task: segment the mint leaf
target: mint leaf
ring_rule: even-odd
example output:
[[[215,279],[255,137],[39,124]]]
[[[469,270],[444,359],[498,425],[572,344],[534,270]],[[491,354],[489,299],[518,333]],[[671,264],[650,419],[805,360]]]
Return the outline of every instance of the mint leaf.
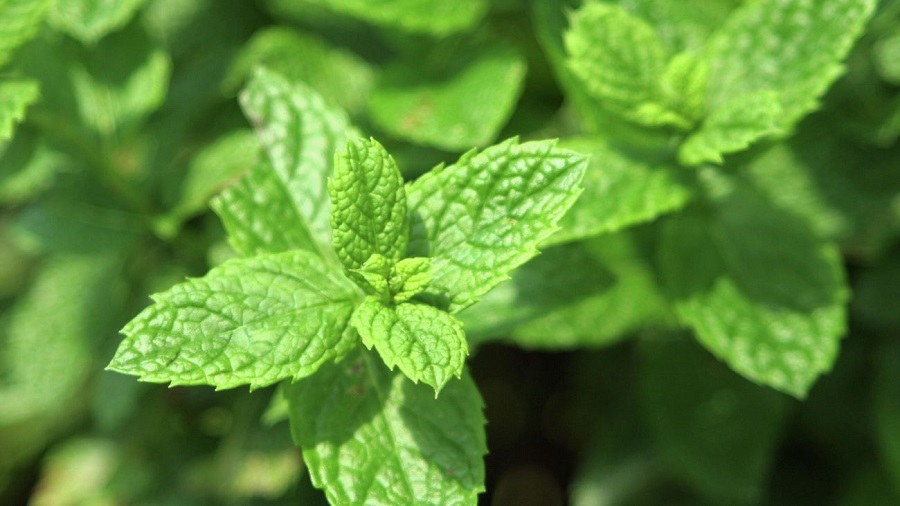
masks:
[[[392,369],[396,366],[414,382],[422,381],[435,389],[435,397],[453,376],[461,376],[468,348],[462,324],[454,317],[443,311],[428,305],[405,303],[394,306],[386,306],[376,297],[368,297],[355,310],[350,322],[359,333],[364,345],[370,349],[374,346],[388,367]]]
[[[711,34],[723,24],[738,2],[734,0],[681,0],[674,2],[667,0],[628,0],[627,7],[635,15],[645,20],[653,27],[663,43],[670,51],[694,51],[702,48]],[[625,1],[620,4],[626,5]]]
[[[4,65],[10,58],[14,50],[20,45],[32,37],[37,31],[49,7],[55,3],[51,0],[5,0],[0,6],[0,66]]]
[[[665,337],[642,340],[640,344],[639,396],[650,434],[667,469],[717,503],[758,503],[768,481],[768,477],[787,410],[787,397],[745,381],[688,339]]]
[[[835,0],[826,3],[789,0],[762,0],[743,4],[728,19],[709,43],[707,53],[710,63],[709,105],[715,108],[738,99],[746,94],[769,90],[777,93],[783,111],[777,126],[784,131],[790,130],[799,119],[816,108],[820,97],[843,71],[842,61],[861,32],[876,6],[876,0]]]
[[[667,55],[653,28],[621,7],[592,1],[584,5],[572,14],[570,28],[563,39],[569,56],[567,63],[569,69],[604,107],[630,120],[639,121],[650,120],[649,125],[654,126],[661,123],[659,115],[652,116],[640,111],[641,105],[658,101],[659,81],[665,68]]]
[[[584,191],[559,222],[561,230],[548,238],[543,245],[557,244],[620,230],[655,218],[683,207],[693,198],[694,190],[679,168],[664,162],[645,160],[621,151],[603,139],[584,137],[572,137],[559,142],[561,147],[590,155],[590,161],[583,180]]]
[[[722,155],[738,151],[763,138],[781,133],[780,126],[782,122],[783,110],[777,94],[770,91],[765,91],[741,96],[714,109],[704,121],[700,128],[686,139],[679,149],[678,156],[680,163],[691,166],[707,163],[722,164]]]
[[[473,27],[484,15],[488,9],[488,2],[484,0],[457,0],[453,2],[438,0],[382,0],[375,9],[368,0],[305,0],[310,4],[323,6],[340,13],[386,28],[391,28],[409,32],[440,36],[444,36]]]
[[[290,83],[284,78],[272,72],[259,69],[241,95],[241,103],[246,115],[254,125],[269,162],[259,167],[268,166],[272,173],[263,177],[270,179],[269,188],[278,187],[278,197],[273,204],[281,217],[294,216],[287,221],[266,220],[258,223],[267,229],[266,236],[275,236],[285,230],[304,228],[323,258],[334,258],[330,252],[332,235],[329,220],[330,204],[327,191],[327,178],[333,172],[334,154],[355,133],[344,112],[327,105],[318,93],[301,83]],[[254,192],[255,198],[254,205],[265,215],[268,204],[265,193],[256,191],[253,186],[244,185],[244,190]],[[240,195],[226,195],[223,199],[241,201]],[[290,207],[285,209],[282,196],[287,196]],[[252,205],[244,201],[241,207],[248,208]]]
[[[737,372],[751,380],[802,398],[819,376],[830,369],[837,356],[840,338],[846,330],[845,308],[848,292],[836,247],[817,239],[805,224],[794,216],[778,209],[739,185],[708,215],[684,214],[671,219],[664,229],[659,253],[663,278],[674,295],[676,313],[682,322],[692,328],[703,345]]]
[[[429,258],[417,257],[403,259],[393,266],[393,271],[390,280],[390,289],[393,301],[398,304],[405,302],[426,289],[430,283],[432,276],[431,260]]]
[[[131,321],[122,331],[126,335],[108,369],[138,376],[143,381],[168,382],[172,385],[211,385],[221,389],[247,384],[252,390],[287,378],[298,379],[312,374],[324,363],[339,359],[354,348],[357,339],[348,325],[357,291],[348,280],[330,269],[318,258],[304,250],[231,260],[211,270],[204,277],[190,280],[153,297],[154,303]]]
[[[360,268],[348,270],[351,274],[351,278],[358,276],[362,279],[363,283],[358,283],[368,293],[378,296],[383,302],[388,303],[391,301],[391,293],[389,282],[393,265],[392,261],[379,254],[373,254]]]
[[[351,270],[360,268],[372,255],[378,254],[394,262],[400,259],[406,249],[409,231],[406,196],[403,180],[397,165],[381,144],[374,140],[355,139],[349,141],[345,151],[336,153],[334,178],[327,183],[332,205],[331,213],[332,243],[334,249],[344,266]]]
[[[388,371],[372,354],[360,351],[338,364],[328,364],[314,375],[285,388],[290,408],[291,429],[295,441],[303,450],[303,456],[314,485],[323,489],[331,504],[354,505],[385,504],[422,505],[476,505],[478,493],[483,490],[485,444],[483,404],[476,386],[468,374],[463,374],[461,380],[448,383],[436,401],[430,388],[410,382],[403,375]]]
[[[436,168],[409,185],[407,192],[411,217],[411,226],[408,256],[430,257],[432,261],[432,279],[428,291],[436,297],[438,304],[456,312],[475,302],[478,298],[507,277],[508,272],[537,254],[536,246],[556,230],[556,224],[576,199],[587,162],[584,156],[574,152],[557,148],[554,141],[542,141],[519,144],[515,138],[479,152],[469,151],[454,165]]]
[[[1,80],[0,85],[0,142],[11,138],[16,124],[24,120],[26,108],[39,97],[39,88],[38,83],[32,80]]]
[[[229,90],[237,89],[252,73],[253,69],[261,66],[276,72],[292,82],[302,82],[319,92],[326,101],[341,107],[351,113],[362,111],[374,80],[374,72],[370,65],[353,53],[331,45],[315,37],[295,29],[282,26],[276,26],[259,30],[242,48],[234,59],[224,80],[224,87]],[[304,58],[296,58],[301,53]]]
[[[514,47],[504,44],[496,44],[485,49],[480,49],[459,66],[448,64],[450,70],[434,77],[423,72],[420,59],[390,66],[385,70],[369,101],[369,113],[375,125],[398,138],[451,151],[459,151],[488,144],[494,140],[503,125],[510,117],[523,88],[527,63]],[[456,53],[449,52],[454,57],[459,58]]]
[[[50,20],[53,25],[84,43],[89,44],[95,43],[107,34],[126,25],[145,0],[68,0],[55,3],[50,15]]]

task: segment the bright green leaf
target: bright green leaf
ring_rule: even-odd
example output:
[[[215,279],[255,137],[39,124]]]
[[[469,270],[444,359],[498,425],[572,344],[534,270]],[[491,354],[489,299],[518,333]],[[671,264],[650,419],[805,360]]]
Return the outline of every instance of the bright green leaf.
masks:
[[[451,2],[439,0],[381,0],[375,8],[368,0],[303,0],[307,3],[326,7],[334,11],[386,28],[438,36],[444,36],[473,27],[484,15],[488,8],[488,2],[484,0],[458,0]]]
[[[437,299],[436,303],[455,312],[473,303],[483,294],[508,277],[509,272],[537,254],[536,246],[556,230],[558,221],[577,198],[587,161],[583,155],[558,148],[553,140],[519,144],[515,138],[480,152],[472,151],[462,156],[455,165],[437,168],[412,183],[407,191],[412,224],[408,256],[430,257],[432,261],[432,280],[428,291]]]
[[[877,4],[876,0],[831,0],[827,1],[759,0],[742,4],[716,33],[708,45],[707,52],[710,63],[709,105],[714,109],[748,94],[769,90],[777,93],[783,112],[777,125],[784,131],[789,131],[799,119],[817,107],[819,99],[832,83],[843,71],[842,61],[861,32]]]
[[[432,275],[431,259],[427,258],[419,257],[401,259],[393,268],[393,272],[390,281],[390,290],[393,296],[393,301],[398,304],[405,302],[425,290],[431,281]]]
[[[672,110],[676,111],[692,125],[703,117],[706,112],[706,101],[709,73],[708,62],[693,53],[684,52],[677,54],[670,59],[661,78],[660,90],[665,102]]]
[[[469,374],[447,384],[438,400],[434,398],[432,389],[408,381],[403,375],[389,372],[371,353],[361,352],[350,356],[339,364],[325,366],[316,375],[286,387],[286,393],[290,406],[291,429],[296,443],[301,447],[313,484],[323,489],[331,504],[354,505],[475,505],[484,482],[484,456],[486,452],[482,400]]]
[[[671,472],[719,503],[751,504],[759,502],[767,481],[787,407],[786,397],[748,382],[741,378],[689,340],[660,338],[643,340],[640,348],[640,393],[645,420],[663,460]]]
[[[510,45],[497,44],[474,54],[472,58],[450,74],[433,77],[424,74],[420,60],[404,64],[397,64],[387,68],[372,95],[369,104],[369,111],[373,121],[378,127],[399,138],[452,151],[456,151],[487,145],[493,141],[501,128],[511,115],[524,84],[526,65],[524,58]]]
[[[305,251],[292,251],[229,261],[211,270],[204,278],[191,279],[153,297],[154,303],[131,321],[122,331],[126,335],[108,369],[138,376],[142,381],[167,382],[173,385],[211,385],[221,389],[247,384],[252,389],[268,385],[284,379],[298,379],[312,374],[324,363],[339,359],[354,348],[356,339],[349,322],[357,291],[351,283],[339,274],[331,271],[320,259]]]
[[[48,10],[53,4],[54,0],[3,0],[0,4],[0,66],[4,65],[18,46],[28,40],[35,34]]]
[[[363,265],[356,269],[350,269],[351,279],[356,276],[362,278],[363,283],[358,283],[367,292],[380,298],[383,302],[388,303],[391,299],[391,292],[389,284],[393,262],[381,255],[376,253],[371,256]]]
[[[241,95],[241,103],[245,113],[253,124],[269,160],[273,185],[280,187],[279,194],[286,195],[291,204],[290,212],[296,216],[288,222],[274,221],[267,224],[273,236],[282,230],[300,227],[306,229],[320,252],[330,251],[332,235],[329,220],[330,204],[327,191],[327,178],[333,171],[334,153],[343,148],[348,138],[356,136],[345,113],[328,105],[320,95],[303,83],[292,83],[277,74],[259,69]],[[265,208],[267,204],[264,193],[257,193],[258,207]],[[330,254],[322,253],[324,258],[331,258]]]
[[[651,162],[621,151],[601,139],[582,137],[576,137],[560,141],[560,147],[591,155],[583,181],[584,191],[569,211],[559,222],[561,230],[548,238],[544,244],[556,244],[616,231],[644,222],[650,221],[662,215],[683,208],[692,198],[694,192],[690,183],[677,167],[664,162]]]
[[[846,331],[846,304],[848,293],[838,253],[835,247],[818,239],[803,222],[739,186],[722,201],[710,215],[684,214],[670,220],[664,229],[659,253],[663,277],[675,296],[675,309],[682,322],[692,328],[703,345],[737,372],[751,380],[802,398],[818,377],[829,370],[837,357],[840,339]]]
[[[629,0],[618,2],[627,6],[637,16],[647,21],[649,25],[653,26],[660,39],[671,52],[700,50],[706,42],[710,34],[720,27],[730,13],[741,0],[679,0],[674,2],[670,0]]]
[[[109,33],[125,26],[146,0],[61,0],[56,2],[50,16],[50,20],[53,25],[84,43],[92,45]]]
[[[748,94],[721,105],[713,110],[698,130],[687,138],[679,149],[678,156],[680,162],[685,165],[692,166],[708,163],[722,164],[722,155],[742,150],[758,140],[781,133],[780,127],[783,114],[782,106],[776,93],[769,91]]]
[[[461,375],[468,349],[462,323],[447,313],[431,306],[422,304],[402,303],[396,306],[386,306],[376,297],[367,297],[353,313],[351,323],[361,336],[363,344],[370,349],[374,346],[390,370],[396,366],[414,382],[422,381],[434,388],[436,396],[452,377]]]
[[[0,85],[0,142],[12,137],[15,125],[24,119],[27,107],[39,97],[39,87],[37,82],[30,80],[1,80]]]
[[[346,150],[336,153],[334,177],[328,182],[328,189],[331,199],[331,211],[332,245],[344,266],[351,270],[360,268],[373,255],[377,254],[395,262],[405,253],[409,234],[406,195],[403,179],[395,162],[380,143],[374,140],[355,139],[348,142]]]
[[[317,91],[329,102],[337,105],[352,113],[360,111],[364,106],[373,82],[373,70],[367,62],[350,52],[330,45],[320,39],[291,28],[277,26],[260,30],[246,44],[234,60],[225,79],[224,86],[229,90],[238,88],[245,79],[250,76],[253,68],[261,66],[278,73],[293,82],[302,81]]]

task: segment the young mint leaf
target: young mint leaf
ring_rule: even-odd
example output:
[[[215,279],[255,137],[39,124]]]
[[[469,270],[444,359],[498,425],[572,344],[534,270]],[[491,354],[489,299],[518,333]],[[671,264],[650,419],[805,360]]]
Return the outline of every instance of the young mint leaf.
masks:
[[[668,121],[659,106],[656,114],[650,115],[646,108],[642,111],[641,107],[648,103],[656,103],[659,98],[659,82],[665,68],[667,55],[653,28],[621,7],[597,2],[589,2],[573,13],[570,20],[571,26],[564,39],[569,58],[567,62],[569,70],[580,79],[583,86],[608,109],[630,120],[649,123],[651,127]]]
[[[314,241],[317,251],[326,259],[334,258],[331,252],[332,235],[329,220],[330,204],[327,191],[327,178],[333,171],[334,153],[343,148],[348,138],[356,135],[347,117],[342,111],[327,105],[318,93],[301,83],[291,83],[275,73],[259,69],[241,95],[241,103],[246,114],[255,127],[268,159],[270,186],[278,186],[278,194],[287,197],[291,205],[286,209],[280,196],[273,204],[281,216],[294,215],[289,221],[266,220],[258,223],[268,228],[267,236],[275,236],[286,230],[303,228]],[[256,191],[254,187],[245,185],[245,189],[252,191],[255,198],[253,205],[264,215],[269,204],[265,193]],[[229,200],[242,200],[240,196],[226,195],[222,198]],[[252,206],[245,202],[241,207],[247,208]]]
[[[645,161],[620,151],[603,139],[584,137],[574,137],[560,141],[560,147],[590,155],[590,162],[583,181],[584,191],[559,223],[561,229],[546,240],[543,245],[557,244],[620,230],[650,220],[683,207],[694,197],[691,182],[687,180],[678,167],[666,163]]]
[[[733,503],[750,504],[758,503],[765,488],[787,410],[787,397],[744,380],[689,339],[678,336],[665,336],[642,340],[640,344],[639,395],[649,431],[668,470],[719,504]]]
[[[441,37],[473,27],[484,15],[488,9],[488,2],[484,0],[458,0],[451,2],[440,0],[381,0],[375,8],[368,0],[304,0],[310,4],[327,7],[332,10],[388,29],[397,29],[408,32],[426,34]]]
[[[55,2],[51,0],[5,0],[0,5],[0,66],[4,65],[10,58],[14,50],[21,44],[28,40],[35,34],[48,10]]]
[[[356,335],[348,325],[358,291],[348,280],[331,269],[313,254],[303,251],[292,251],[229,261],[213,269],[203,277],[189,280],[153,297],[154,303],[131,321],[122,331],[126,336],[107,369],[138,376],[143,381],[168,382],[172,385],[211,385],[221,389],[247,384],[252,389],[268,385],[287,378],[298,379],[314,373],[323,363],[340,359],[356,346]]]
[[[461,375],[468,348],[462,324],[456,318],[441,310],[424,304],[402,303],[396,306],[385,305],[379,298],[369,296],[355,310],[350,322],[359,333],[364,345],[370,349],[374,346],[388,367],[392,369],[396,366],[414,382],[422,381],[435,389],[435,397],[452,377]]]
[[[461,379],[447,384],[438,400],[430,388],[410,382],[401,374],[389,371],[370,353],[360,350],[340,363],[326,365],[316,374],[285,388],[290,408],[291,428],[295,441],[303,450],[303,456],[314,485],[323,489],[331,504],[354,505],[476,505],[479,492],[484,490],[485,422],[480,395],[471,377],[464,372]]]
[[[59,29],[86,44],[94,44],[107,34],[125,26],[146,0],[67,0],[55,3],[49,18],[52,24]]]
[[[387,68],[369,100],[369,112],[373,122],[380,128],[399,138],[452,151],[461,151],[476,146],[487,145],[495,139],[500,129],[509,118],[522,91],[526,70],[526,61],[513,46],[497,44],[478,51],[457,70],[451,66],[452,73],[435,77],[423,74],[420,60],[396,64]]]
[[[394,303],[400,304],[409,300],[426,289],[430,282],[432,276],[431,272],[432,268],[430,258],[415,257],[403,259],[393,266],[393,271],[390,280],[390,290]]]
[[[701,50],[711,34],[723,24],[738,2],[734,0],[681,0],[674,2],[667,0],[627,0],[628,11],[645,20],[653,27],[663,43],[671,52]],[[619,4],[626,5],[626,1]]]
[[[660,82],[660,91],[664,100],[663,102],[676,111],[692,125],[701,119],[706,114],[706,99],[708,87],[709,71],[708,62],[692,52],[683,52],[675,55],[669,60]]]
[[[456,312],[474,303],[478,298],[507,277],[509,272],[535,255],[536,246],[556,230],[556,224],[578,196],[587,161],[583,155],[556,147],[555,141],[542,141],[519,144],[514,138],[480,152],[469,151],[454,165],[436,168],[409,185],[407,192],[411,217],[411,226],[408,256],[432,258],[432,278],[428,291],[437,298],[438,304]]]
[[[747,94],[768,90],[777,93],[783,112],[777,125],[783,131],[789,131],[799,119],[817,107],[819,98],[843,71],[842,61],[861,32],[878,3],[874,0],[836,0],[825,2],[790,0],[761,0],[743,3],[714,35],[707,49],[710,66],[709,100],[713,109],[734,101]]]
[[[848,292],[836,247],[816,238],[805,223],[794,216],[778,209],[746,188],[737,185],[717,206],[711,215],[682,214],[666,222],[659,251],[663,279],[674,294],[676,313],[682,322],[692,328],[703,345],[737,372],[751,380],[802,398],[819,376],[830,369],[837,356],[840,338],[846,330],[846,303]]]
[[[38,83],[32,80],[0,80],[0,141],[4,141],[12,137],[15,125],[24,119],[27,107],[39,97],[39,88]]]
[[[701,127],[687,138],[681,146],[678,153],[679,160],[683,165],[693,166],[708,163],[722,164],[722,155],[738,151],[763,138],[781,133],[780,127],[783,110],[777,93],[769,91],[747,94],[714,109],[704,121]]]
[[[349,141],[345,151],[336,153],[334,177],[327,183],[332,205],[331,211],[332,245],[344,266],[349,270],[358,269],[373,255],[378,254],[396,263],[405,253],[409,231],[406,196],[402,175],[393,159],[381,144],[374,140],[355,139]]]
[[[361,277],[364,282],[359,284],[369,293],[378,297],[385,303],[389,303],[391,299],[391,292],[389,284],[393,262],[379,254],[374,254],[360,267],[349,271],[352,275]]]
[[[332,103],[353,114],[362,110],[374,79],[374,73],[371,65],[353,53],[331,45],[309,34],[282,25],[260,30],[245,44],[233,61],[223,82],[226,90],[235,90],[251,75],[254,68],[262,66],[278,73],[292,82],[302,81],[318,91],[327,102]],[[301,53],[304,58],[296,58]]]

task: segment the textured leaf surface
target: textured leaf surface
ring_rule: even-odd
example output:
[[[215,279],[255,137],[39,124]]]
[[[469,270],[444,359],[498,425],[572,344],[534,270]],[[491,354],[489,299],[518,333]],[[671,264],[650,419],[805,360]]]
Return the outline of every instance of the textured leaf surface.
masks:
[[[607,108],[622,115],[628,119],[638,120],[641,116],[638,112],[639,106],[658,100],[659,82],[666,65],[666,53],[653,28],[621,7],[597,2],[586,4],[571,16],[571,27],[565,36],[565,44],[569,57],[567,64],[570,71],[579,78],[588,91]]]
[[[399,138],[448,150],[457,151],[484,146],[492,142],[512,113],[523,87],[526,70],[525,60],[512,46],[498,44],[473,55],[469,61],[448,75],[433,77],[424,74],[419,60],[404,64],[397,64],[387,69],[373,92],[369,104],[369,111],[373,121],[380,128]]]
[[[302,81],[317,91],[328,102],[339,106],[352,113],[362,109],[373,82],[373,70],[367,62],[350,52],[334,46],[300,31],[285,27],[277,26],[260,30],[245,44],[234,60],[225,79],[226,89],[237,89],[245,79],[251,75],[254,68],[262,66],[276,72],[292,82]]]
[[[415,257],[402,259],[394,267],[393,273],[390,283],[391,292],[393,295],[393,301],[398,304],[407,301],[427,288],[431,280],[431,262],[429,258]]]
[[[12,137],[15,125],[24,119],[26,108],[39,97],[38,83],[30,80],[2,80],[0,84],[0,142]]]
[[[337,153],[334,177],[329,181],[328,188],[332,204],[331,216],[332,240],[333,247],[346,269],[357,269],[363,266],[369,258],[376,254],[395,262],[405,253],[409,232],[406,195],[403,179],[395,162],[380,143],[374,140],[354,139],[349,142],[345,151]]]
[[[765,137],[778,134],[780,130],[779,126],[783,112],[778,95],[773,92],[760,92],[740,97],[713,110],[699,129],[685,140],[678,152],[679,162],[689,166],[711,163],[722,164],[722,155],[742,150],[754,142]]]
[[[437,299],[437,303],[455,312],[475,302],[477,298],[508,277],[509,272],[535,255],[537,245],[557,229],[556,224],[580,193],[580,184],[587,162],[584,156],[568,150],[558,149],[553,141],[518,143],[513,139],[483,151],[466,153],[455,165],[436,168],[410,185],[407,191],[411,216],[410,242],[408,256],[432,257],[432,279],[429,290]]]
[[[254,125],[269,162],[254,169],[260,178],[265,178],[270,188],[278,187],[277,194],[271,205],[281,218],[291,216],[288,221],[256,220],[253,226],[265,228],[265,236],[274,237],[286,230],[305,229],[314,241],[324,258],[331,258],[330,248],[332,235],[329,221],[330,203],[327,191],[327,178],[333,172],[334,154],[338,149],[342,149],[353,132],[345,113],[327,105],[318,93],[303,84],[291,82],[272,72],[259,70],[241,95],[241,103],[246,114]],[[236,190],[245,196],[224,194],[221,199],[243,201],[241,208],[252,207],[245,201],[247,191],[254,189],[249,182]],[[261,217],[268,213],[266,193],[254,190],[255,205]],[[270,248],[262,246],[270,251],[278,251],[279,244],[273,244]],[[287,209],[282,197],[287,197],[291,205]],[[260,174],[267,165],[271,174]]]
[[[710,42],[707,52],[710,62],[710,105],[716,108],[746,94],[769,90],[778,93],[783,112],[779,126],[787,131],[803,116],[817,107],[819,98],[843,71],[842,61],[859,35],[873,11],[877,2],[873,0],[803,0],[762,0],[753,2],[746,2],[732,14]]]
[[[252,388],[262,387],[287,378],[297,379],[312,374],[324,363],[341,358],[355,347],[356,337],[349,325],[357,290],[347,279],[332,271],[315,256],[304,250],[232,260],[213,269],[205,277],[189,280],[153,297],[154,303],[131,321],[122,331],[126,336],[109,366],[111,370],[139,376],[142,381],[168,382],[174,385],[204,384],[224,388],[247,384]]]
[[[468,349],[462,323],[447,313],[431,306],[420,304],[403,303],[396,306],[387,306],[376,297],[367,297],[363,303],[354,311],[351,322],[361,336],[363,344],[370,349],[374,346],[390,370],[396,366],[414,382],[422,381],[434,388],[436,396],[452,377],[461,375]]]
[[[671,220],[664,229],[660,253],[662,275],[676,298],[676,310],[680,319],[694,330],[701,343],[738,373],[754,381],[802,398],[820,375],[829,370],[837,357],[840,339],[846,330],[845,304],[848,294],[837,248],[816,238],[803,222],[748,191],[738,189],[725,199],[711,216],[683,215]]]
[[[431,388],[411,382],[401,374],[388,371],[373,354],[362,351],[348,357],[339,364],[325,366],[316,375],[286,387],[286,393],[290,406],[291,429],[296,443],[301,447],[313,484],[323,489],[332,504],[359,505],[476,505],[479,491],[483,491],[485,443],[483,403],[475,385],[468,373],[446,385],[439,399],[435,399]]]
[[[694,193],[690,184],[675,166],[647,161],[620,151],[601,139],[580,137],[566,139],[560,142],[560,147],[591,155],[583,181],[584,191],[560,221],[560,231],[549,237],[544,244],[555,244],[612,232],[655,219],[659,216],[683,208],[692,198]]]
[[[66,0],[56,2],[50,16],[50,20],[55,26],[83,42],[89,44],[94,43],[109,33],[125,25],[146,0]]]
[[[368,0],[305,0],[309,3],[326,7],[335,11],[387,28],[396,28],[404,31],[442,36],[469,28],[479,21],[488,9],[488,2],[484,0],[459,0],[452,2],[437,0],[382,0],[375,8]]]
[[[33,36],[36,32],[48,10],[54,4],[53,0],[5,0],[0,3],[0,66],[6,63],[15,49]]]
[[[667,0],[625,0],[618,3],[628,6],[630,11],[653,26],[664,45],[672,52],[683,51],[697,51],[703,47],[711,33],[720,27],[740,0],[681,0],[674,2]]]
[[[787,397],[748,382],[734,373],[690,340],[675,338],[644,340],[640,348],[640,394],[645,420],[662,458],[671,472],[719,503],[757,503],[765,488],[787,407]]]

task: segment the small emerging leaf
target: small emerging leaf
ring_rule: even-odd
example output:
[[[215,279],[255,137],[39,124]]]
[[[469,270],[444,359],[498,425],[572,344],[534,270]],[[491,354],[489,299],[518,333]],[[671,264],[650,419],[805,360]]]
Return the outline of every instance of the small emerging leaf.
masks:
[[[447,313],[431,306],[420,304],[403,303],[393,307],[387,306],[375,297],[369,297],[354,311],[351,322],[361,336],[363,344],[370,348],[374,346],[390,369],[398,366],[403,373],[415,382],[422,381],[434,388],[436,396],[452,376],[461,376],[468,348],[461,322]]]
[[[393,301],[398,304],[407,301],[427,288],[431,280],[431,262],[429,258],[417,257],[403,259],[395,265],[393,271],[390,281],[393,297]]]

